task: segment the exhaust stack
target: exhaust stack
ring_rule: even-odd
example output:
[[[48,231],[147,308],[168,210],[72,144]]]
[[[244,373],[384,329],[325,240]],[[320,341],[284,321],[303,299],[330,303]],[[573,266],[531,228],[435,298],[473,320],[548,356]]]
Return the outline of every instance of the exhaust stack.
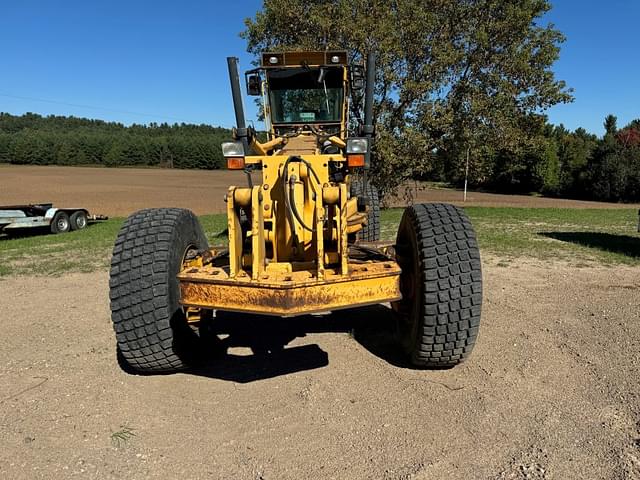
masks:
[[[243,144],[245,155],[249,153],[248,134],[243,107],[241,91],[238,68],[238,58],[234,57],[227,57],[228,68],[236,121],[236,136]]]
[[[371,138],[375,135],[375,128],[373,124],[373,110],[374,96],[375,78],[376,52],[370,52],[367,57],[366,66],[365,104],[363,132],[364,136]]]
[[[371,153],[374,141],[375,131],[375,127],[373,121],[373,110],[374,96],[375,78],[376,52],[370,52],[367,57],[366,66],[365,104],[364,117],[364,123],[361,134],[368,138],[368,148],[365,157],[365,170],[371,167]]]

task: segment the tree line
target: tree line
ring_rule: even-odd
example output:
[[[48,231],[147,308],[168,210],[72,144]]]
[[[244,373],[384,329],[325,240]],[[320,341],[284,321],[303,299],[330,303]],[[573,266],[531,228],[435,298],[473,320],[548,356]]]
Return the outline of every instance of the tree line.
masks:
[[[0,162],[19,164],[48,165],[98,165],[110,167],[127,166],[149,166],[175,168],[217,169],[224,165],[220,143],[231,138],[231,130],[205,125],[155,123],[126,126],[120,123],[64,116],[43,116],[32,113],[17,116],[0,112]]]
[[[545,121],[531,124],[530,138],[535,139],[518,150],[482,145],[463,150],[442,148],[423,152],[428,167],[415,170],[411,178],[461,185],[465,177],[467,154],[469,161],[468,179],[471,186],[504,193],[542,193],[547,195],[608,201],[640,201],[640,118],[619,129],[616,117],[610,114],[604,121],[605,134],[600,138],[582,128],[570,131],[563,126],[554,126]],[[157,167],[213,169],[225,168],[219,144],[231,138],[231,130],[203,125],[175,124],[124,125],[117,123],[71,117],[55,116],[45,117],[31,113],[20,116],[0,113],[0,162],[18,164],[49,165],[153,166]],[[383,149],[379,149],[375,165],[385,165],[389,160]]]
[[[470,148],[465,152],[443,150],[431,153],[432,167],[423,177],[427,179],[439,180],[461,185],[464,180],[467,152],[469,156],[469,183],[473,186],[504,193],[529,193],[538,192],[545,195],[615,202],[640,202],[640,118],[619,129],[616,116],[610,115],[604,119],[605,133],[601,138],[581,128],[569,132],[563,125],[555,126],[545,122],[538,127],[538,131],[528,133],[534,141],[516,151],[485,146]]]

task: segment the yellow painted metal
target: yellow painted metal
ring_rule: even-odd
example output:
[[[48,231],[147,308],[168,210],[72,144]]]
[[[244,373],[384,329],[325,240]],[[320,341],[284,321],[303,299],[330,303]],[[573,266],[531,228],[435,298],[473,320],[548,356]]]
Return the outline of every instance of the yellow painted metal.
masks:
[[[262,171],[262,184],[248,188],[230,186],[227,196],[227,207],[229,242],[229,265],[222,266],[213,250],[185,263],[179,275],[181,302],[187,313],[196,319],[201,309],[216,309],[279,315],[295,315],[397,300],[401,298],[399,287],[400,268],[392,259],[357,263],[349,261],[349,235],[356,233],[366,221],[367,213],[358,210],[357,199],[349,194],[350,175],[338,182],[329,174],[333,167],[340,172],[347,160],[342,153],[321,154],[326,139],[341,149],[345,149],[348,118],[348,72],[344,65],[337,65],[342,68],[345,95],[340,125],[333,125],[335,134],[328,137],[311,128],[294,127],[279,138],[273,126],[269,126],[269,141],[261,143],[251,138],[251,151],[256,154],[245,156],[245,164]],[[268,79],[263,84],[263,100],[267,100],[268,83]],[[265,118],[269,121],[269,105],[265,102]],[[242,211],[247,216],[246,223],[240,221]],[[293,63],[302,57],[288,57]]]
[[[197,324],[201,322],[202,316],[202,309],[197,307],[185,307],[184,310],[186,320],[188,324]]]
[[[322,191],[323,202],[328,205],[333,205],[339,202],[340,196],[340,190],[338,186],[325,186]]]
[[[251,188],[233,187],[229,190],[228,203],[231,275],[235,276],[241,272],[250,273],[253,279],[258,279],[269,262],[315,262],[314,274],[322,279],[325,266],[337,265],[343,274],[348,274],[348,235],[356,233],[366,220],[366,212],[358,212],[357,198],[349,196],[347,182],[333,184],[329,177],[329,163],[344,161],[344,156],[337,154],[298,154],[296,160],[287,162],[289,155],[263,155],[247,157],[247,163],[260,164],[263,176],[262,185]],[[250,214],[251,223],[250,238],[251,251],[247,251],[239,221],[240,207]],[[285,199],[287,192],[291,204],[299,214],[299,218],[286,208]],[[306,140],[299,145],[309,145]],[[286,164],[287,172],[283,172]]]
[[[316,221],[315,226],[315,236],[314,240],[316,245],[317,278],[323,281],[325,274],[325,267],[324,263],[325,259],[324,250],[324,216],[325,212],[323,204],[322,185],[316,185],[310,178],[310,181],[315,199],[315,217]]]
[[[394,301],[400,299],[399,279],[400,269],[394,261],[351,264],[348,275],[343,275],[338,269],[326,268],[324,280],[320,280],[308,270],[289,272],[264,272],[257,282],[248,276],[232,278],[228,274],[227,269],[209,266],[184,270],[179,276],[182,304],[191,307],[288,316]]]
[[[342,139],[336,136],[330,136],[328,140],[335,145],[341,148],[345,148],[346,146],[346,142]]]
[[[263,196],[261,186],[257,186],[252,189],[251,217],[252,225],[252,229],[251,233],[252,237],[252,279],[257,280],[263,272],[265,265],[265,247],[264,230],[263,207]]]
[[[228,229],[229,251],[230,274],[233,278],[241,271],[242,261],[242,248],[244,239],[243,239],[239,212],[235,204],[235,193],[236,187],[230,186],[227,195],[227,213]]]
[[[273,233],[267,233],[267,239],[271,239],[270,244],[277,261],[308,261],[316,259],[317,249],[313,246],[314,238],[322,238],[322,235],[318,236],[317,227],[318,220],[317,212],[324,209],[322,203],[322,185],[329,183],[327,163],[329,157],[322,155],[303,155],[302,158],[308,161],[318,176],[320,183],[319,185],[314,176],[309,174],[307,167],[299,162],[290,162],[288,168],[288,176],[295,179],[293,201],[305,224],[315,230],[311,232],[307,230],[294,218],[287,211],[284,200],[285,189],[289,187],[283,183],[283,169],[287,157],[278,155],[273,156],[260,157],[263,177],[262,190],[264,194],[263,211],[268,212],[265,228]],[[294,242],[294,236],[299,242]]]
[[[251,155],[245,157],[245,164],[263,165],[268,162],[271,163],[282,164],[291,155],[299,156],[307,161],[311,162],[315,167],[316,163],[321,164],[329,162],[346,162],[346,157],[341,154],[312,154],[301,152],[297,150],[291,150],[285,153],[287,154],[269,155]],[[328,171],[325,177],[328,178]]]
[[[235,204],[243,207],[247,207],[251,205],[252,197],[252,190],[249,188],[236,187],[234,191],[233,199]]]
[[[254,150],[256,150],[258,154],[263,155],[267,155],[269,151],[270,151],[284,143],[285,139],[282,137],[278,137],[264,143],[261,143],[254,137],[252,141],[251,146]]]
[[[271,68],[294,67],[313,67],[333,65],[347,65],[347,52],[343,50],[321,50],[319,51],[297,51],[263,52],[261,56],[261,67],[266,69]],[[338,62],[332,62],[331,60],[334,56],[338,58]],[[277,60],[274,64],[270,61],[273,56]]]

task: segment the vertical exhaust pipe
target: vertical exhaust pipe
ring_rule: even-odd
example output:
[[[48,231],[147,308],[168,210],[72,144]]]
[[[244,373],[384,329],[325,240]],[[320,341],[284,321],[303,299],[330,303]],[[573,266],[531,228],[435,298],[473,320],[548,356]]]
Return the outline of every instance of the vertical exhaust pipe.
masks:
[[[227,57],[228,68],[235,114],[236,124],[236,136],[243,144],[245,155],[249,153],[248,134],[243,107],[239,77],[238,66],[238,58],[234,57]]]
[[[376,53],[373,51],[368,54],[366,62],[366,73],[365,96],[364,124],[362,130],[362,134],[369,139],[369,147],[365,159],[365,169],[370,168],[371,152],[373,145],[373,139],[375,135],[375,129],[373,121],[373,110],[376,67]]]
[[[368,137],[373,137],[374,133],[373,116],[374,90],[375,84],[376,52],[370,52],[367,57],[366,66],[365,104],[363,134]]]

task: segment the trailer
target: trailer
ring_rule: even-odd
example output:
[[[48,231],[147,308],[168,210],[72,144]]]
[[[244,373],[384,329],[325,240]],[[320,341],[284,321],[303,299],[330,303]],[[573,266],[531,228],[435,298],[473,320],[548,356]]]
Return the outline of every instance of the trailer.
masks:
[[[0,206],[0,234],[7,234],[7,235],[24,233],[33,229],[37,229],[54,233],[64,233],[86,228],[89,224],[108,219],[105,215],[93,215],[85,208],[55,208],[52,203],[40,203],[38,204]]]

